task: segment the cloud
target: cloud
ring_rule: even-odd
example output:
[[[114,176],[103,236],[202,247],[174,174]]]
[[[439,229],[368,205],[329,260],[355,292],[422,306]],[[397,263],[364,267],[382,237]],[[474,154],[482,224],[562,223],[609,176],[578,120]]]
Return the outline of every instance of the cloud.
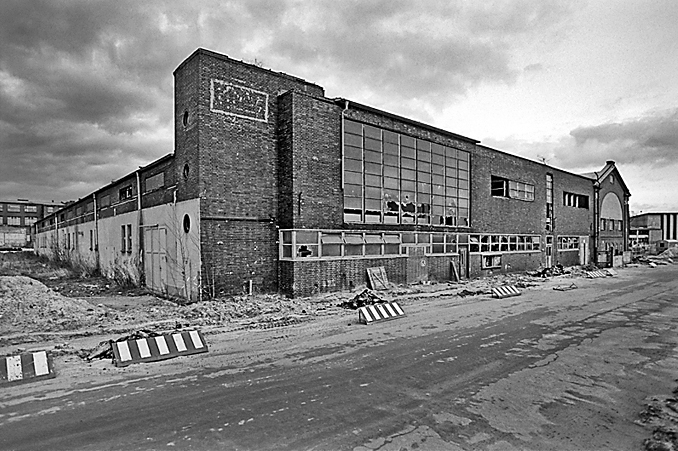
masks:
[[[678,109],[656,112],[649,112],[642,117],[634,118],[621,122],[582,127],[572,130],[570,134],[574,141],[571,151],[562,151],[557,154],[557,158],[565,164],[582,163],[597,161],[614,160],[618,163],[658,167],[668,164],[678,164]]]
[[[0,3],[0,143],[3,161],[0,188],[3,198],[23,197],[68,199],[85,195],[110,179],[116,178],[173,150],[173,69],[198,47],[208,48],[238,59],[262,61],[276,71],[283,71],[326,86],[328,94],[345,97],[427,122],[443,108],[479,84],[510,84],[522,73],[524,64],[513,64],[513,53],[520,44],[548,34],[551,28],[567,19],[571,5],[553,0],[528,0],[513,2],[473,2],[457,4],[441,0],[419,3],[402,0],[348,1],[321,0],[317,1],[279,0],[229,1],[208,0],[185,2],[119,0],[115,2],[75,0],[70,2],[8,0]]]

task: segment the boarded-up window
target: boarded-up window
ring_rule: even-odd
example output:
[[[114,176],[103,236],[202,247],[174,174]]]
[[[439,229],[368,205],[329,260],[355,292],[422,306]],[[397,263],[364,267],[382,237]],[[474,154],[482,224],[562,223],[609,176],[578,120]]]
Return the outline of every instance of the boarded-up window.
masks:
[[[145,192],[149,192],[164,187],[164,172],[162,172],[146,178],[145,181]]]

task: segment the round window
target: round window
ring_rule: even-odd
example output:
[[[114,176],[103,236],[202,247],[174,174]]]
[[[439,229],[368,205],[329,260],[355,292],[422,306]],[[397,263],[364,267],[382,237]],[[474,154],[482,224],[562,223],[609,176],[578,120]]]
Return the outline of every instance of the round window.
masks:
[[[191,227],[191,223],[190,216],[187,214],[185,214],[183,218],[183,228],[185,233],[189,233]]]

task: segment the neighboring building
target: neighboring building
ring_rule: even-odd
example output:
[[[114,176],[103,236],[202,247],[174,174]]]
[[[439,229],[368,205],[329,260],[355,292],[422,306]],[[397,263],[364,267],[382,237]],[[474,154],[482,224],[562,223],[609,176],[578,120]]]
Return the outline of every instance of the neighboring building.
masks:
[[[478,141],[342,98],[326,98],[322,87],[298,78],[238,61],[200,48],[175,70],[175,152],[97,191],[38,223],[37,253],[51,254],[56,248],[84,264],[97,265],[109,276],[124,273],[157,291],[192,299],[224,293],[242,293],[250,290],[301,295],[344,289],[365,283],[367,267],[385,266],[389,279],[395,283],[473,277],[535,269],[560,263],[564,265],[587,264],[599,245],[611,243],[618,235],[597,233],[597,210],[623,221],[629,218],[596,197],[607,195],[623,184],[613,163],[592,179],[480,145]],[[612,173],[620,181],[612,190],[605,182]]]
[[[661,240],[674,240],[678,239],[678,213],[672,212],[658,212],[654,213],[641,213],[630,218],[630,244],[634,249],[639,250],[647,249]]]
[[[600,171],[584,175],[594,180],[595,200],[594,210],[597,220],[592,231],[597,258],[595,262],[601,266],[611,265],[614,256],[618,256],[629,249],[629,226],[630,222],[629,199],[631,195],[614,162],[610,160],[606,162],[605,167]]]
[[[52,213],[63,205],[52,203],[40,203],[32,202],[26,199],[19,199],[15,201],[0,201],[0,249],[15,249],[19,248],[32,247],[31,238],[31,231],[33,224],[47,215]]]

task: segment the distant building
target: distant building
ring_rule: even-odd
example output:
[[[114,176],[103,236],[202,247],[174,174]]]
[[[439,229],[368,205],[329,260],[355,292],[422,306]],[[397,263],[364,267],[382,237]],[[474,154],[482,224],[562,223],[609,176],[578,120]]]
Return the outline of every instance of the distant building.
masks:
[[[15,201],[0,201],[0,249],[11,249],[28,247],[32,247],[31,236],[31,230],[33,225],[39,220],[52,213],[62,206],[61,204],[51,203],[42,203],[32,202],[26,199],[19,199]]]
[[[672,212],[658,212],[654,213],[642,213],[631,217],[630,224],[630,245],[634,248],[639,250],[648,248],[656,244],[661,240],[674,240],[678,239],[678,213]]]
[[[82,264],[98,266],[106,276],[117,277],[124,274],[156,291],[194,300],[221,293],[281,292],[295,296],[346,289],[366,283],[366,268],[384,266],[390,281],[397,283],[477,277],[562,265],[589,264],[601,248],[608,256],[626,249],[628,191],[612,161],[599,172],[582,176],[482,145],[476,140],[343,98],[327,98],[322,87],[302,79],[245,63],[199,48],[175,69],[175,152],[138,169],[38,222],[35,250],[44,256],[57,252]]]

